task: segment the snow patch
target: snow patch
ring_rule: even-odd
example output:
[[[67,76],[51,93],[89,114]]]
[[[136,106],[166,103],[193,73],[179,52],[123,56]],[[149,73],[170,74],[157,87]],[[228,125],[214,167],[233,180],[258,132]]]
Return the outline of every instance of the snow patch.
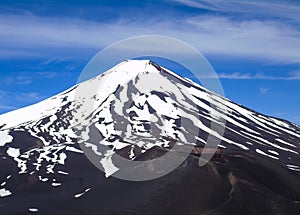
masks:
[[[29,208],[29,211],[32,212],[38,212],[38,209],[36,208]]]
[[[9,136],[9,131],[7,130],[3,130],[5,131],[0,131],[0,147],[5,145],[5,144],[9,143],[13,141],[13,138],[10,134]]]
[[[266,153],[259,149],[256,149],[256,152],[262,155],[270,157],[270,158],[278,160],[279,158],[272,155],[270,155]]]
[[[12,193],[8,190],[4,188],[0,189],[0,197],[3,197],[10,196]]]
[[[82,196],[90,190],[92,188],[89,188],[87,189],[83,192],[75,195],[75,196],[73,197],[78,198]]]
[[[20,149],[16,148],[9,147],[7,151],[7,153],[10,157],[17,158],[20,154]]]

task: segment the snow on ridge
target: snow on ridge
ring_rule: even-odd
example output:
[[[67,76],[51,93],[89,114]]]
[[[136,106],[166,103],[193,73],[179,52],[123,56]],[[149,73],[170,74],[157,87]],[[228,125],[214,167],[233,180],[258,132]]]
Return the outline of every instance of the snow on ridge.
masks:
[[[99,143],[106,146],[113,146],[113,150],[100,153],[95,148],[91,147],[93,151],[103,156],[100,162],[106,168],[108,176],[118,169],[112,162],[111,157],[115,151],[128,146],[134,147],[134,144],[142,148],[142,153],[154,146],[168,147],[168,142],[160,139],[160,142],[150,143],[154,135],[175,139],[180,136],[182,143],[195,145],[197,141],[204,145],[206,141],[197,136],[197,129],[213,136],[222,141],[222,147],[227,148],[228,146],[237,147],[242,150],[253,151],[262,155],[278,160],[277,155],[282,152],[298,154],[298,146],[282,139],[279,135],[286,133],[296,138],[300,137],[299,133],[292,131],[288,124],[270,120],[209,91],[199,85],[188,80],[165,68],[160,69],[149,60],[129,60],[120,63],[102,74],[90,80],[81,83],[53,97],[31,106],[0,115],[0,122],[5,122],[4,126],[0,125],[0,146],[7,146],[14,140],[8,131],[21,125],[30,135],[39,139],[43,142],[44,146],[39,149],[35,149],[39,154],[35,163],[35,170],[38,171],[43,161],[64,165],[69,153],[77,153],[82,154],[83,152],[77,148],[69,145],[68,142],[72,142],[72,138],[76,138],[75,132],[71,127],[83,128],[91,123],[104,137]],[[243,144],[215,131],[199,119],[198,107],[210,114],[203,114],[202,119],[219,123],[218,118],[213,116],[215,112],[230,124],[227,130],[240,138],[246,139]],[[11,147],[5,152],[15,160],[23,173],[27,171],[26,160],[29,155],[25,153],[21,154],[17,149]],[[175,129],[177,120],[183,120],[190,121],[193,130]],[[55,115],[63,106],[69,104],[66,110],[69,115],[67,119],[60,118]],[[120,117],[131,124],[121,130],[114,124]],[[150,91],[144,92],[146,84],[150,90],[154,79],[156,86],[152,90],[164,93],[165,98]],[[89,145],[89,128],[81,133],[81,140]],[[53,126],[57,120],[70,123],[69,127],[59,125]],[[186,84],[175,82],[166,76],[164,72],[180,80]],[[47,170],[49,174],[54,172],[55,164],[48,165]],[[152,124],[158,130],[156,135],[148,131]],[[48,139],[37,135],[41,132],[47,133],[52,139]],[[74,109],[84,116],[82,121],[77,119],[78,115],[74,114]],[[274,137],[276,143],[265,139],[266,134]],[[85,103],[94,105],[94,108],[87,109],[83,108]],[[130,159],[135,159],[133,147],[131,150]],[[140,141],[133,138],[135,134],[139,137],[145,138]],[[89,89],[94,89],[96,94],[90,95]],[[122,137],[111,142],[112,137]],[[131,101],[135,106],[127,107]],[[54,151],[54,158],[48,155]],[[47,122],[41,122],[47,117],[49,118]],[[266,144],[269,149],[262,149]],[[89,116],[96,119],[85,119]],[[161,113],[153,114],[153,110]],[[54,182],[54,186],[61,186]],[[123,112],[124,107],[128,108]],[[292,151],[288,146],[293,147]]]

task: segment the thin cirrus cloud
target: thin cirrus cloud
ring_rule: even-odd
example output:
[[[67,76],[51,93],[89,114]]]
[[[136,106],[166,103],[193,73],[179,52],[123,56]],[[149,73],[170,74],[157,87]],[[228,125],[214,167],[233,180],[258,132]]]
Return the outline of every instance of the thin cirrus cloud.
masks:
[[[23,104],[34,103],[46,98],[46,96],[39,94],[41,93],[33,92],[29,92],[23,93],[15,92],[0,90],[0,110],[5,110],[14,109],[15,107],[16,101],[18,105],[16,106],[19,106]]]
[[[23,93],[14,95],[17,97],[16,100],[21,101],[22,101],[29,102],[27,101],[35,102],[39,101],[46,98],[47,97],[40,94],[41,93],[34,92],[31,92],[27,93]]]
[[[269,90],[268,88],[261,87],[259,90],[261,94],[267,94]]]
[[[267,75],[260,73],[253,74],[247,73],[240,73],[236,72],[232,73],[222,73],[218,74],[218,78],[223,79],[233,79],[248,80],[252,80],[250,79],[256,80],[254,79],[261,80],[300,80],[300,72],[296,71],[298,72],[292,72],[287,76],[275,76]]]
[[[51,79],[53,79],[57,77],[65,77],[66,75],[70,75],[70,73],[66,72],[46,72],[40,71],[42,72],[35,72],[35,74],[32,74],[32,72],[20,72],[18,75],[17,73],[15,74],[2,75],[1,79],[0,80],[0,85],[4,86],[5,85],[29,85],[36,81]]]
[[[225,0],[227,1],[221,0],[172,0],[172,1],[189,7],[202,9],[212,11],[221,12],[225,12],[238,13],[239,15],[246,14],[268,18],[272,17],[281,18],[292,20],[299,24],[300,16],[300,4],[295,1],[281,1],[251,0],[252,1],[246,0]]]
[[[0,44],[3,49],[0,49],[0,58],[34,58],[42,56],[51,57],[66,57],[78,57],[80,53],[89,52],[93,52],[121,39],[139,35],[152,34],[169,36],[181,39],[205,54],[210,54],[226,56],[238,56],[248,58],[248,57],[282,63],[300,63],[299,55],[300,45],[300,31],[295,27],[281,22],[266,20],[237,20],[224,16],[209,15],[189,16],[180,20],[171,17],[149,18],[147,21],[138,19],[134,20],[127,19],[121,20],[120,19],[108,22],[97,21],[77,20],[74,18],[54,18],[23,15],[0,15]]]
[[[300,71],[296,70],[298,71],[293,71],[288,73],[288,75],[284,76],[266,75],[268,74],[260,73],[242,73],[238,72],[226,73],[217,73],[217,76],[219,79],[246,80],[280,80],[285,81],[296,80],[296,81],[300,80]],[[216,76],[212,76],[202,75],[203,76],[199,76],[196,78],[207,79],[214,79],[217,77]]]
[[[17,108],[15,106],[1,105],[0,103],[0,110],[12,110]]]

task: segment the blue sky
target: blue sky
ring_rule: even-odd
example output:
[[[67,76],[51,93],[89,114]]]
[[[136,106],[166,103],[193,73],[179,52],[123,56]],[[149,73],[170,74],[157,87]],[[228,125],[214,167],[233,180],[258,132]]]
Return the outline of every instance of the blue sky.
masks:
[[[58,93],[70,87],[75,84],[81,71],[89,60],[100,50],[114,42],[128,37],[149,34],[155,34],[173,37],[185,41],[203,53],[220,77],[227,98],[268,115],[287,119],[300,125],[300,3],[296,1],[276,1],[200,0],[128,1],[58,1],[32,0],[25,1],[1,0],[0,8],[0,114],[35,103]]]

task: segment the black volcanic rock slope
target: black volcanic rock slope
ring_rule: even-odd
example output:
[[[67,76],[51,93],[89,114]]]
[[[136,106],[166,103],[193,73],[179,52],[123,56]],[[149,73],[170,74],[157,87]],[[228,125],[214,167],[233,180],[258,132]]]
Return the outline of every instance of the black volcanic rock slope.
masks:
[[[106,215],[125,214],[185,215],[266,214],[279,214],[296,215],[300,213],[300,159],[299,155],[300,127],[285,120],[269,117],[232,102],[152,62],[132,60],[123,62],[102,74],[90,80],[79,84],[64,92],[37,104],[5,114],[0,116],[0,214],[101,214]],[[158,159],[162,162],[168,162],[166,155],[183,153],[172,149],[178,143],[188,146],[192,149],[186,160],[170,173],[154,180],[134,182],[113,177],[122,167],[116,162],[118,155],[133,161],[142,161]],[[214,154],[205,166],[200,167],[198,162],[203,152]],[[216,154],[207,140],[209,135],[219,145]],[[94,162],[101,167],[102,171],[90,162],[85,153],[93,154]],[[140,166],[147,171],[155,171],[149,166]]]

